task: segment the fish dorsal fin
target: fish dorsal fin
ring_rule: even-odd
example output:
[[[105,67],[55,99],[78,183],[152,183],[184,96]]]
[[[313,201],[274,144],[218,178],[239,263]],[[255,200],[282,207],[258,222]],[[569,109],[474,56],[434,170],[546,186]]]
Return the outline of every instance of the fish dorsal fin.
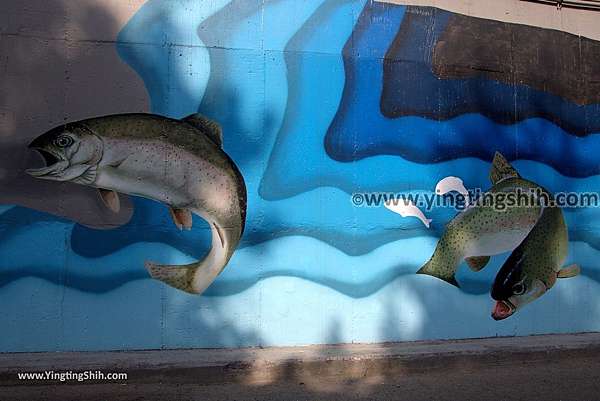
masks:
[[[572,264],[563,268],[557,273],[557,277],[560,278],[568,278],[577,276],[580,272],[580,267],[576,264]]]
[[[492,167],[490,171],[490,180],[494,185],[503,180],[509,178],[519,178],[520,176],[516,170],[515,170],[501,153],[496,152],[492,163]]]
[[[222,130],[219,124],[215,121],[211,120],[199,113],[195,113],[184,118],[181,121],[185,122],[198,129],[205,133],[210,140],[214,142],[217,146],[222,147],[223,139]]]

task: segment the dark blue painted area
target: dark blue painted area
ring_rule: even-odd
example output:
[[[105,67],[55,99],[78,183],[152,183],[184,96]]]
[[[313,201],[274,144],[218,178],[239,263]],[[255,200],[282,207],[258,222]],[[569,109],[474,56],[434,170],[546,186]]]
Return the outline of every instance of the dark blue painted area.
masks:
[[[2,270],[0,277],[0,288],[22,278],[31,277],[36,277],[57,285],[62,285],[71,288],[90,293],[105,293],[113,290],[133,281],[138,280],[148,279],[148,274],[142,268],[137,271],[117,272],[112,271],[110,272],[105,271],[100,273],[90,274],[71,273],[66,277],[57,274],[58,269],[48,269],[47,266],[36,265],[32,266],[22,266],[17,269],[11,270]]]
[[[126,225],[110,230],[98,230],[77,224],[73,227],[71,235],[71,246],[74,252],[82,256],[95,258],[111,254],[132,244],[146,242],[167,244],[190,256],[200,259],[209,249],[211,237],[209,226],[204,220],[195,215],[193,221],[193,230],[188,230],[179,231],[171,220],[167,207],[159,203],[141,198],[132,198],[134,203],[134,212],[130,221]]]
[[[572,135],[600,131],[600,105],[579,106],[555,95],[535,90],[524,85],[513,86],[482,78],[458,80],[440,80],[432,73],[431,52],[450,15],[448,12],[426,8],[411,9],[402,7],[379,3],[370,3],[365,7],[354,32],[343,50],[346,80],[342,102],[324,140],[327,152],[334,160],[349,162],[376,155],[399,155],[406,159],[421,163],[433,163],[464,157],[475,157],[490,161],[495,151],[500,151],[511,160],[518,158],[540,161],[569,176],[583,177],[600,174],[600,165],[595,154],[600,148],[600,135],[589,135],[583,138]],[[525,126],[521,121],[535,117],[539,119],[528,121]],[[390,26],[400,27],[396,33]],[[395,51],[389,50],[395,42]]]
[[[523,84],[512,85],[484,78],[456,79],[439,79],[432,72],[432,55],[437,42],[451,19],[452,13],[443,10],[418,7],[408,7],[406,17],[394,41],[387,53],[384,62],[383,88],[381,96],[381,110],[384,116],[394,118],[405,115],[420,115],[435,119],[447,119],[466,113],[480,113],[500,124],[511,124],[531,117],[542,117],[561,127],[565,132],[577,135],[585,135],[600,132],[600,104],[581,106],[567,100],[562,97],[535,89]]]

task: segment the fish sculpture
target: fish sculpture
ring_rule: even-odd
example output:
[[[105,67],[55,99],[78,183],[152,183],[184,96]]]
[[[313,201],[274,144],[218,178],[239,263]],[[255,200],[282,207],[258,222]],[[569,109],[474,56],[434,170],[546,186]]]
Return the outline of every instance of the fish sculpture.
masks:
[[[120,208],[119,193],[152,199],[168,206],[175,225],[180,229],[192,229],[192,212],[207,221],[212,232],[212,245],[208,254],[200,261],[182,266],[157,264],[149,261],[144,264],[151,277],[185,292],[196,294],[202,293],[222,271],[232,256],[243,234],[246,216],[246,189],[243,177],[235,164],[222,148],[222,131],[218,124],[199,114],[194,114],[179,120],[151,114],[136,113],[103,116],[65,124],[48,131],[32,141],[29,147],[42,155],[47,166],[27,170],[28,174],[39,179],[71,182],[97,188],[104,203],[115,212]]]

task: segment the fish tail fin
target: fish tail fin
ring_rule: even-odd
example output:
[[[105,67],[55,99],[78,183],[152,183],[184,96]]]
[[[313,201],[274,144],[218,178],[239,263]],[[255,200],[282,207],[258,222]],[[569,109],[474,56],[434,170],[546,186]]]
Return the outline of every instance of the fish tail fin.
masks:
[[[428,228],[430,228],[430,225],[432,221],[432,219],[427,219],[426,217],[425,222],[425,226]]]
[[[419,274],[429,275],[437,278],[457,287],[460,287],[455,278],[455,274],[462,258],[459,251],[455,249],[451,242],[449,244],[447,236],[449,232],[447,231],[445,235],[439,240],[435,250],[430,260],[421,267],[416,273]]]
[[[445,271],[447,269],[440,269],[435,265],[434,258],[432,258],[415,273],[420,274],[432,276],[442,280],[460,289],[460,286],[455,278],[454,273]]]
[[[193,274],[197,268],[196,264],[192,264],[183,266],[169,265],[160,265],[149,261],[145,262],[145,267],[153,279],[161,281],[172,287],[193,294],[197,293],[193,287]]]
[[[206,257],[200,261],[186,265],[161,265],[146,261],[145,266],[152,278],[163,282],[173,287],[191,294],[201,294],[211,284],[224,268],[228,262],[240,239],[239,229],[227,229],[213,222],[211,229],[212,235],[212,246],[210,251]]]

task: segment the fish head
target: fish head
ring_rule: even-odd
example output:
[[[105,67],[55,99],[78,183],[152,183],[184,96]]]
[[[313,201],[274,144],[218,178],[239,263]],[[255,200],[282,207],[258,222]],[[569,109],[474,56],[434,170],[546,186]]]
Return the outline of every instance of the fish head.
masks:
[[[541,277],[536,276],[534,267],[531,260],[527,259],[517,248],[501,268],[496,277],[492,287],[491,296],[496,302],[491,315],[494,320],[503,320],[513,315],[516,311],[540,297],[547,291],[547,286]]]
[[[435,192],[437,195],[441,195],[445,194],[446,186],[446,179],[444,179],[442,180],[436,184],[435,191]]]
[[[44,167],[25,170],[29,175],[42,179],[58,181],[68,181],[78,178],[92,166],[98,164],[102,157],[103,151],[103,144],[100,138],[87,128],[76,123],[57,127],[35,138],[28,147],[38,152],[43,158],[45,163]]]

